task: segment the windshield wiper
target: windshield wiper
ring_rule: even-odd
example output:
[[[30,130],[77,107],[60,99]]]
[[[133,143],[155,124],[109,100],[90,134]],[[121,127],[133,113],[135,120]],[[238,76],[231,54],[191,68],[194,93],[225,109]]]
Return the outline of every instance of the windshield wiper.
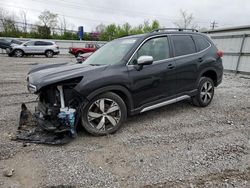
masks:
[[[101,66],[103,64],[90,64],[88,65],[95,66]]]

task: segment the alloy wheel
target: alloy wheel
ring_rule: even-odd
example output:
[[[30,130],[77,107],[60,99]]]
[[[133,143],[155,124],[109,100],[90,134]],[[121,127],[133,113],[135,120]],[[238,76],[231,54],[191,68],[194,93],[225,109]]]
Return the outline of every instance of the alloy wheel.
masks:
[[[201,89],[201,93],[200,94],[201,100],[205,103],[209,103],[211,100],[213,96],[213,87],[211,83],[207,81],[203,84],[203,85]]]
[[[121,116],[121,110],[119,106],[114,100],[106,98],[101,98],[92,103],[93,104],[89,107],[87,117],[89,124],[94,128],[100,131],[106,131],[111,129],[115,127],[120,122]]]
[[[53,52],[51,51],[47,51],[46,54],[47,57],[53,57]]]
[[[18,57],[22,57],[23,56],[23,52],[20,50],[16,50],[15,52],[15,56]]]

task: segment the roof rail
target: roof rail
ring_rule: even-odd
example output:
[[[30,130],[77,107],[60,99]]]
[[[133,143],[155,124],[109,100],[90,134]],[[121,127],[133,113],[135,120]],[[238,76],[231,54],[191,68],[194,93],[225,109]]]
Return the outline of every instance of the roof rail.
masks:
[[[196,32],[200,32],[196,29],[192,29],[180,28],[160,28],[158,29],[154,29],[156,30],[151,31],[151,33],[155,32],[166,31],[187,31]]]

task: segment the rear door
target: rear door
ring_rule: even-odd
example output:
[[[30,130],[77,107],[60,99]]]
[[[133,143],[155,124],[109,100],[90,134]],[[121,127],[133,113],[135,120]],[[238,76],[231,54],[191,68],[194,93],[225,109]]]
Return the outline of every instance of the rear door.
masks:
[[[195,85],[198,74],[198,65],[199,59],[194,41],[191,35],[185,34],[177,34],[175,35],[171,35],[171,40],[172,42],[175,59],[176,67],[176,85],[177,83],[176,93],[179,94],[196,89],[196,85]]]
[[[45,52],[46,47],[47,43],[48,42],[42,41],[36,41],[35,44],[35,50],[37,54],[44,54]]]

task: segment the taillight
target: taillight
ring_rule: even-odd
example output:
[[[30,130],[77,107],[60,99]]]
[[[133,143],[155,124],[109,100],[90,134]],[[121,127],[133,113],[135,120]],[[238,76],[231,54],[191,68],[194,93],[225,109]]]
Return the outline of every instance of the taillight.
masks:
[[[224,53],[220,50],[217,50],[217,53],[218,57],[223,57]]]

